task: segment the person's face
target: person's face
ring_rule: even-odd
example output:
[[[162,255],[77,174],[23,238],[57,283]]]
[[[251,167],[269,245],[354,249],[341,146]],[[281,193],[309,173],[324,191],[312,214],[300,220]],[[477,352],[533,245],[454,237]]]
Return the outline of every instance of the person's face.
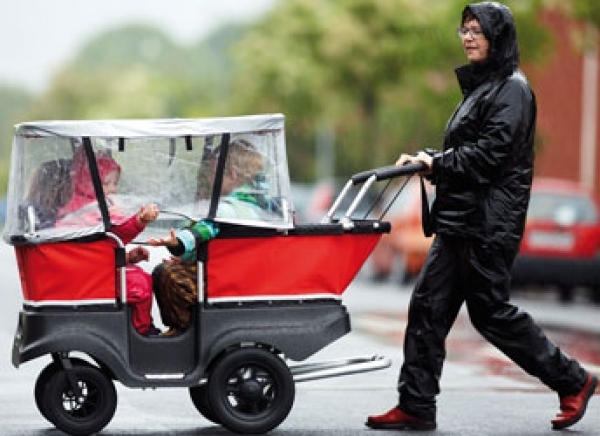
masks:
[[[464,35],[461,33],[462,44],[468,59],[471,62],[480,62],[485,60],[488,56],[489,46],[489,42],[486,38],[479,23],[476,19],[472,18],[473,19],[467,19],[463,24],[463,29],[469,30]]]
[[[222,181],[221,191],[221,195],[227,195],[233,191],[237,187],[238,183],[237,177],[235,175],[232,171],[225,170]]]
[[[224,171],[223,175],[220,195],[223,196],[229,194],[235,187],[235,182],[230,170],[229,172],[227,168]],[[210,163],[212,171],[212,175],[213,181],[216,174],[217,164],[218,160],[218,156],[214,156]]]
[[[105,176],[103,180],[103,186],[104,194],[107,196],[112,194],[116,194],[118,192],[119,172],[115,170],[116,171],[112,171]]]

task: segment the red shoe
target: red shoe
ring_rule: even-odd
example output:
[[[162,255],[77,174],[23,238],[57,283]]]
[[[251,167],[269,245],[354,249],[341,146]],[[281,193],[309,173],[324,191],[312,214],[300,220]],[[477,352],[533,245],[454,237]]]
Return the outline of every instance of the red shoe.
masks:
[[[421,430],[424,431],[437,429],[435,421],[429,421],[420,419],[407,414],[396,407],[395,407],[383,415],[369,416],[365,425],[373,429],[417,430]]]
[[[560,399],[560,407],[561,411],[554,420],[551,421],[554,430],[558,430],[566,428],[574,424],[580,420],[585,413],[589,399],[593,395],[598,384],[598,380],[595,376],[589,375],[583,388],[579,394],[575,395],[566,396]]]

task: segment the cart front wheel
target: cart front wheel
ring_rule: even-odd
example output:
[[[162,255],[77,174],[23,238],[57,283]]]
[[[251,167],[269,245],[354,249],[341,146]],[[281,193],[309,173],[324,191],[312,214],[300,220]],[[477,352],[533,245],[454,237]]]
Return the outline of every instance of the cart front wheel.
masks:
[[[55,362],[51,362],[40,372],[36,380],[34,391],[34,395],[35,403],[39,411],[43,417],[47,420],[52,423],[51,419],[46,410],[44,406],[44,397],[47,385],[50,380],[54,375],[54,374],[60,370],[60,365]]]
[[[34,391],[34,397],[36,405],[42,416],[47,420],[52,423],[50,416],[48,414],[44,408],[44,393],[49,381],[55,373],[62,369],[59,363],[52,361],[41,371],[36,380]],[[77,358],[70,358],[71,363],[74,365],[89,365],[85,360]]]
[[[233,432],[246,434],[251,433],[266,433],[279,425],[288,415],[294,402],[295,392],[295,384],[288,366],[278,357],[269,351],[258,348],[240,348],[228,353],[217,362],[209,378],[208,387],[208,397],[211,408],[215,416],[222,425]]]
[[[208,394],[208,385],[206,382],[205,384],[191,387],[189,389],[190,396],[195,407],[202,416],[208,420],[216,424],[220,424],[213,411],[209,403]]]
[[[52,423],[60,430],[70,435],[84,436],[99,432],[109,423],[115,413],[117,400],[114,384],[96,367],[89,365],[83,366],[74,366],[72,370],[77,384],[77,393],[71,385],[66,371],[62,368],[51,375],[43,392],[43,408]]]

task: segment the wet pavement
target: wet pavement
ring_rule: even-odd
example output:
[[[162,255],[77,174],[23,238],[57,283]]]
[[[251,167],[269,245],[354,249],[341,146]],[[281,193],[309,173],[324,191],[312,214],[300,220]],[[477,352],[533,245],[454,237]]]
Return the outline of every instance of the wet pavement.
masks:
[[[530,314],[551,340],[567,354],[578,361],[590,372],[600,375],[600,307],[582,298],[571,304],[562,304],[551,294],[541,292],[525,295],[517,295],[512,302]],[[356,281],[346,295],[346,302],[353,313],[353,326],[357,330],[378,336],[381,341],[402,346],[411,289],[391,283],[378,284],[376,289],[362,281]],[[471,324],[466,312],[463,308],[447,339],[447,364],[466,365],[482,377],[497,376],[512,379],[515,383],[508,386],[498,385],[492,388],[500,390],[507,389],[511,390],[542,391],[547,392],[547,388],[523,371],[507,357],[481,337]],[[376,295],[379,302],[388,300],[389,304],[379,304],[379,307],[365,307],[365,301],[356,295],[363,292],[366,287]]]
[[[525,382],[531,381],[531,377],[526,374],[508,358],[481,337],[474,329],[466,317],[460,317],[455,324],[452,331],[447,340],[447,361],[459,364],[466,364],[478,367],[482,375],[493,375],[510,377],[518,381]],[[552,339],[554,343],[589,370],[595,373],[600,373],[600,336],[594,333],[559,328],[555,326],[550,328],[544,328],[545,333]],[[391,343],[403,343],[404,328],[378,333]],[[375,317],[378,323],[394,322],[398,320],[398,315],[387,312],[374,312],[369,315],[371,323]],[[538,385],[539,390],[547,391],[545,387]]]

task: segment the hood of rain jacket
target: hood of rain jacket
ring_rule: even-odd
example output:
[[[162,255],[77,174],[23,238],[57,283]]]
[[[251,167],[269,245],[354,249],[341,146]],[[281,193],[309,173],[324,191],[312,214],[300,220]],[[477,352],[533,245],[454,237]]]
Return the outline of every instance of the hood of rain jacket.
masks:
[[[88,203],[96,200],[96,197],[87,159],[81,148],[74,156],[71,166],[73,193],[70,201],[63,209],[63,213],[67,213],[80,208]],[[100,155],[96,157],[96,161],[101,181],[112,171],[116,171],[120,174],[121,170],[120,166],[110,156],[104,155]]]
[[[461,18],[461,26],[463,25],[467,16],[471,15],[475,17],[479,23],[489,44],[488,58],[484,62],[471,64],[460,70],[462,74],[461,79],[471,79],[472,83],[465,82],[460,84],[475,86],[490,76],[506,77],[513,73],[519,66],[519,52],[514,21],[511,12],[507,7],[496,2],[483,2],[469,5],[464,8]]]
[[[478,239],[483,243],[508,248],[516,253],[523,233],[533,173],[533,144],[536,115],[535,97],[523,73],[518,69],[519,55],[514,22],[509,8],[494,2],[484,2],[468,5],[463,11],[461,25],[468,14],[472,14],[478,21],[490,45],[488,57],[484,62],[465,65],[455,70],[463,95],[463,99],[448,122],[444,136],[443,151],[433,157],[432,180],[436,185],[436,197],[432,210],[433,228],[437,233]]]

